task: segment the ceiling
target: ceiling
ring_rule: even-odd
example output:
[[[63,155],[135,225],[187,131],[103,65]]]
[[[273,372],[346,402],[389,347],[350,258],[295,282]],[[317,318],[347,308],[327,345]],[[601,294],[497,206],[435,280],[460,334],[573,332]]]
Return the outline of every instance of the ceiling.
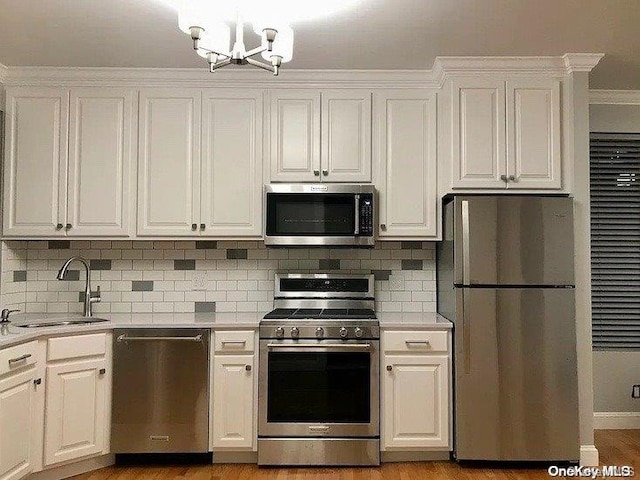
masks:
[[[363,0],[358,6],[324,19],[293,24],[295,35],[294,60],[284,68],[307,69],[430,69],[436,56],[459,55],[559,55],[569,52],[606,53],[605,57],[591,74],[591,88],[640,89],[640,0]],[[143,67],[206,68],[206,63],[192,51],[190,39],[178,30],[176,12],[160,0],[0,0],[0,62],[8,66]],[[255,45],[247,40],[247,49]]]

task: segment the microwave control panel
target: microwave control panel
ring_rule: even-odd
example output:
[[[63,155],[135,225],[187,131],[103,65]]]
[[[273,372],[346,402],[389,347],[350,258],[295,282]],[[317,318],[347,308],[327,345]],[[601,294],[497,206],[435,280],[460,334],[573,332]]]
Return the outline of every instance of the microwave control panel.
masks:
[[[361,236],[369,236],[373,235],[373,194],[360,194],[359,230]]]

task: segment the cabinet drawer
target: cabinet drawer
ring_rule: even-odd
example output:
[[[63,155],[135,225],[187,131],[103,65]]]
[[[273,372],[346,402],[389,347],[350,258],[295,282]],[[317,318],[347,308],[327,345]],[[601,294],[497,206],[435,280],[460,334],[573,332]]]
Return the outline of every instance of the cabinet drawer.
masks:
[[[254,331],[217,331],[215,334],[215,352],[227,352],[231,353],[236,352],[254,352]]]
[[[48,340],[47,360],[51,361],[92,356],[102,356],[106,354],[106,333],[99,333],[95,334],[91,334],[52,338]]]
[[[26,366],[35,364],[37,360],[37,348],[38,342],[33,341],[4,349],[0,351],[0,376],[13,371],[17,370]]]
[[[448,352],[448,346],[447,338],[448,333],[445,331],[389,331],[383,333],[385,352],[389,351],[408,352],[422,352],[426,353],[437,352]]]

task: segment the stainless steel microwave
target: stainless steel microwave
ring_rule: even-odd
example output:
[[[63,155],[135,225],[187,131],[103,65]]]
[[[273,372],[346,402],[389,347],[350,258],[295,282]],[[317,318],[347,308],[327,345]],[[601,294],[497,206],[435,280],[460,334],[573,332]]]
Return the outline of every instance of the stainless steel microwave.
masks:
[[[265,187],[266,201],[265,244],[269,246],[345,246],[370,247],[374,245],[375,197],[375,189],[373,185],[351,184],[272,184]]]

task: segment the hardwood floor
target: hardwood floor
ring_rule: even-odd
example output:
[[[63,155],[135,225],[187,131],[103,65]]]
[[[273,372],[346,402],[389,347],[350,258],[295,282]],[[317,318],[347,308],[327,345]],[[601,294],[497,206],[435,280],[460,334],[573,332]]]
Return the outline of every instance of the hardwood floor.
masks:
[[[489,479],[494,480],[549,479],[546,469],[494,469],[462,467],[452,462],[421,462],[419,463],[388,463],[376,468],[259,468],[255,465],[170,466],[156,467],[111,467],[74,477],[75,480],[130,480],[134,479],[157,480],[334,480],[421,480],[428,478],[430,480],[462,480]],[[640,430],[605,430],[596,432],[595,441],[600,453],[601,465],[633,465],[637,476],[640,475]]]

